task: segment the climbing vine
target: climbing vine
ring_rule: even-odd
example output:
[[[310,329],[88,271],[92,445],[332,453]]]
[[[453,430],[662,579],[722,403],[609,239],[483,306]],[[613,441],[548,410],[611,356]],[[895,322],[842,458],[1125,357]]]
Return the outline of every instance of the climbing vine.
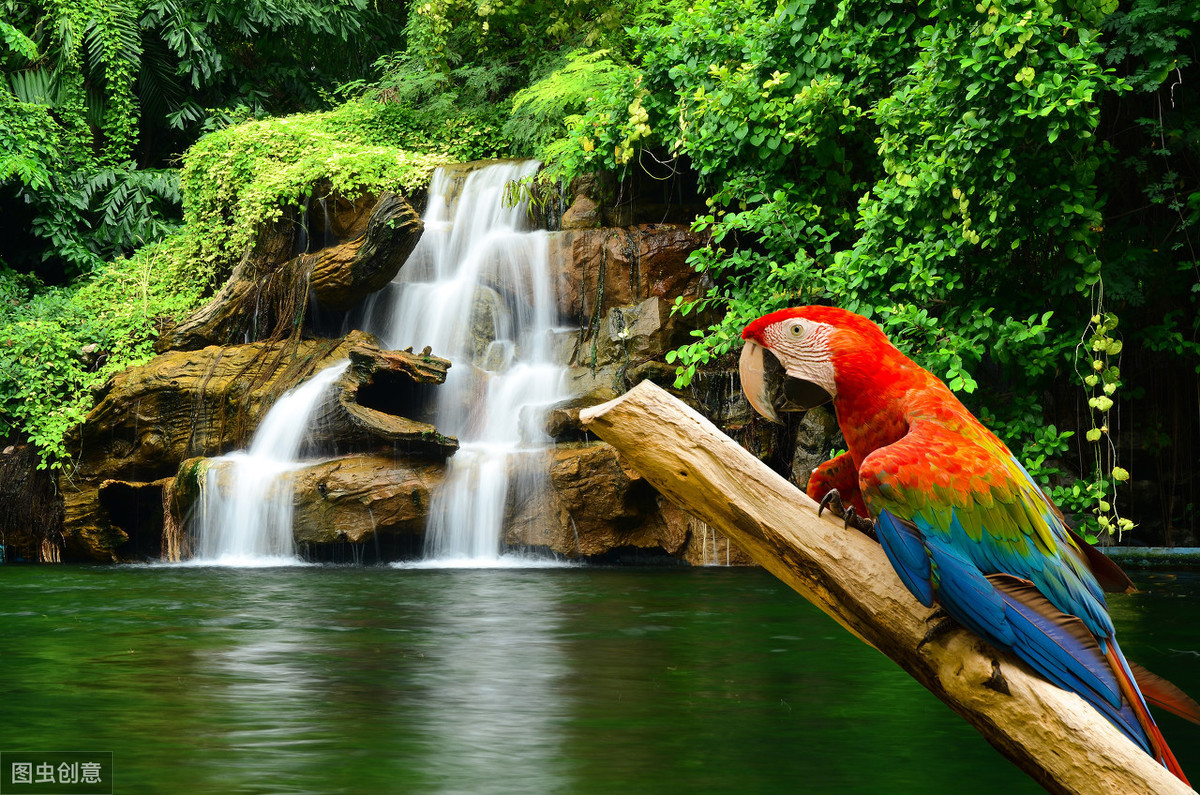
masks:
[[[1090,319],[1077,355],[1077,363],[1084,365],[1081,378],[1087,393],[1089,428],[1084,435],[1091,448],[1089,472],[1090,479],[1085,486],[1091,514],[1087,522],[1089,535],[1119,535],[1134,528],[1133,520],[1119,515],[1116,504],[1116,491],[1119,485],[1129,480],[1129,472],[1117,464],[1117,448],[1113,440],[1116,421],[1114,396],[1122,384],[1118,362],[1124,343],[1116,334],[1119,320],[1116,315],[1103,309],[1102,284],[1097,286],[1096,312]]]

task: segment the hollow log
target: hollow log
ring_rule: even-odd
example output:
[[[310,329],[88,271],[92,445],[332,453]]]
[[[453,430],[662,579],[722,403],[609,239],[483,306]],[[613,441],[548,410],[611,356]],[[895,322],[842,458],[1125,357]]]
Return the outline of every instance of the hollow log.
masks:
[[[392,451],[433,457],[443,459],[457,451],[458,443],[454,437],[442,435],[434,425],[427,421],[436,402],[436,387],[445,381],[449,362],[425,352],[399,351],[383,351],[372,345],[358,344],[348,350],[350,365],[335,383],[329,398],[317,408],[312,419],[312,441],[320,446],[345,450],[368,450],[390,447]]]
[[[1012,655],[997,650],[959,627],[923,645],[934,612],[920,605],[900,582],[878,544],[834,519],[818,519],[814,502],[690,408],[650,382],[643,382],[620,398],[580,412],[586,427],[614,446],[630,464],[670,500],[733,539],[746,553],[856,636],[881,651],[975,727],[995,747],[1051,793],[1185,793],[1193,791],[1142,751],[1080,698],[1044,680]]]

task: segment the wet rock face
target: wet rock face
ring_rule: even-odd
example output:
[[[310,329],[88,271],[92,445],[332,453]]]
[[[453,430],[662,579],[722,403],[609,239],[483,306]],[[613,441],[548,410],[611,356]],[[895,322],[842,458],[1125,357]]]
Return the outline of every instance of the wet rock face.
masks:
[[[827,454],[831,444],[842,447],[837,442],[841,439],[839,427],[833,411],[828,406],[819,406],[805,412],[796,433],[795,448],[791,469],[791,480],[803,489],[806,485],[813,471],[828,458]]]
[[[703,288],[703,278],[687,265],[687,256],[705,244],[705,238],[680,225],[664,224],[644,224],[628,228],[569,230],[551,234],[549,258],[557,283],[560,316],[584,323],[613,307],[635,304],[653,296],[671,302],[677,297],[698,298]]]
[[[367,544],[391,535],[423,536],[432,494],[444,480],[445,468],[441,461],[397,461],[393,456],[380,454],[363,454],[319,461],[296,472],[292,483],[294,498],[294,533],[297,544],[301,546],[340,543]]]
[[[36,469],[39,459],[36,448],[28,444],[3,444],[0,454],[0,518],[0,542],[3,546],[0,559],[9,563],[21,561],[40,562],[56,562],[59,556],[62,515],[62,499],[55,486],[55,479],[49,471]]]
[[[510,506],[511,516],[505,541],[511,545],[544,548],[570,559],[602,559],[641,550],[642,555],[673,557],[692,563],[725,563],[727,552],[730,565],[747,565],[749,560],[729,544],[727,540],[664,499],[605,442],[560,445],[548,455],[549,488],[520,505]]]

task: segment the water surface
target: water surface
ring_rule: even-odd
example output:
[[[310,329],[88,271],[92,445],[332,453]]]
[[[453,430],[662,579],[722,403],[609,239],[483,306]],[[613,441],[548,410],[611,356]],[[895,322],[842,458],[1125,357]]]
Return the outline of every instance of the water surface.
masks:
[[[0,750],[112,750],[119,793],[605,793],[960,792],[970,780],[972,795],[1041,791],[951,712],[882,656],[862,644],[761,570],[640,570],[588,569],[438,570],[312,566],[254,570],[152,566],[110,568],[0,566]],[[1200,627],[1195,619],[1200,575],[1145,573],[1135,577],[1147,591],[1112,601],[1126,654],[1196,694],[1200,692]],[[1200,728],[1166,715],[1160,723],[1185,769],[1200,777]]]

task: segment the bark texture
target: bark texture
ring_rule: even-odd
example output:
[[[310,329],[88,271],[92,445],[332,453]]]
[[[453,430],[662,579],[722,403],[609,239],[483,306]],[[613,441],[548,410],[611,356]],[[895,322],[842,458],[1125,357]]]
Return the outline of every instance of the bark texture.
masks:
[[[1076,695],[1047,682],[1010,655],[995,650],[965,630],[957,628],[922,646],[933,611],[920,605],[902,585],[877,543],[831,519],[818,519],[813,501],[730,439],[705,418],[648,381],[620,398],[581,412],[581,419],[591,431],[615,446],[624,458],[666,497],[734,540],[747,554],[859,638],[880,650],[979,730],[987,740],[1047,790],[1056,793],[1185,793],[1193,791],[1142,751]]]

